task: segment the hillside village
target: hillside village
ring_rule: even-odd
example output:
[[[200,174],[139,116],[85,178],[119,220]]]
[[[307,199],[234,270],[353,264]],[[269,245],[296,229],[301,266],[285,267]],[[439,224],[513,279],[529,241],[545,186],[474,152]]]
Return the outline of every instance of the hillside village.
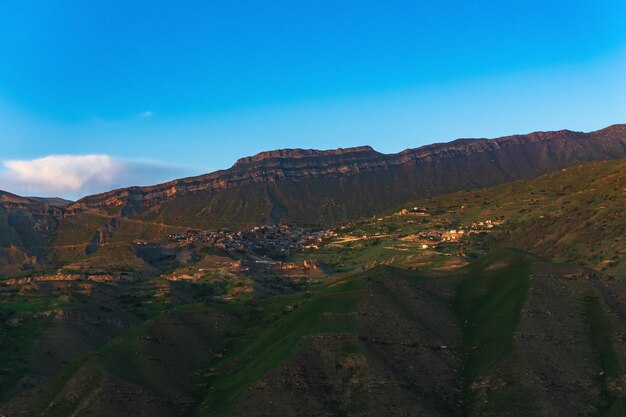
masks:
[[[222,230],[201,232],[192,232],[181,234],[168,234],[168,240],[175,242],[197,243],[209,247],[221,249],[229,253],[252,254],[280,259],[290,255],[304,248],[316,248],[323,242],[338,235],[333,229],[326,229],[315,231],[311,231],[288,225],[266,225],[255,227],[247,231],[238,231],[234,232]]]
[[[315,259],[317,250],[326,248],[341,247],[361,242],[375,242],[384,241],[383,249],[399,251],[416,250],[429,250],[445,254],[459,251],[461,247],[469,245],[471,235],[488,233],[499,228],[504,221],[490,218],[464,224],[453,224],[440,214],[421,206],[403,209],[396,213],[363,221],[347,223],[335,228],[312,230],[285,224],[259,226],[243,231],[216,230],[210,231],[189,231],[185,233],[169,234],[165,240],[179,247],[189,246],[219,249],[235,259],[246,259],[267,262],[290,260],[294,255],[305,253],[309,260]],[[135,245],[146,246],[159,246],[164,243],[136,241]],[[304,261],[303,255],[299,255],[297,260]]]

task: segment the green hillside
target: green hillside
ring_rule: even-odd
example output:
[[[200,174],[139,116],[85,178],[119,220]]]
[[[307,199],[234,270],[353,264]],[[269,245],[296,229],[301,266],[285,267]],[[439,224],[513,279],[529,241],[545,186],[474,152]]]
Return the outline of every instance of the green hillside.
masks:
[[[518,181],[495,187],[461,192],[431,199],[417,201],[411,205],[427,207],[431,212],[442,213],[437,217],[445,219],[452,228],[490,219],[502,221],[502,227],[489,234],[476,236],[471,243],[488,249],[505,246],[520,248],[557,261],[572,262],[626,278],[626,217],[623,212],[626,205],[626,159],[615,161],[595,162],[574,166],[527,181]]]
[[[624,413],[624,341],[615,337],[626,330],[618,306],[626,302],[624,283],[595,278],[572,268],[549,264],[520,252],[498,251],[458,271],[424,273],[385,266],[333,280],[308,292],[234,304],[199,303],[169,310],[125,332],[34,390],[3,405],[4,414],[54,416],[120,415],[257,415],[261,416],[329,413],[333,415],[395,415],[405,409],[428,415],[485,415],[540,416],[549,414],[603,416]]]

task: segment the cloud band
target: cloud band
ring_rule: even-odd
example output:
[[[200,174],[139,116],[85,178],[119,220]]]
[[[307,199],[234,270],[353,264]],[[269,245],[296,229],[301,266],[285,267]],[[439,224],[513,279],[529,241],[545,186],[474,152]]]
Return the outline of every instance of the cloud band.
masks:
[[[89,194],[132,185],[146,185],[168,180],[182,174],[184,170],[158,163],[139,160],[124,160],[101,154],[91,154],[89,155],[51,155],[30,160],[11,160],[3,161],[3,168],[0,172],[0,189],[22,195],[57,196],[75,198]]]

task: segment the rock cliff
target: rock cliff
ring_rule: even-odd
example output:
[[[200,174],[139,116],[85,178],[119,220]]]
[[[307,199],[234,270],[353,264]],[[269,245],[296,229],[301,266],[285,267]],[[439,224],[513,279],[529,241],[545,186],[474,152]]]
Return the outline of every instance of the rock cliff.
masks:
[[[265,152],[238,160],[231,168],[195,177],[185,178],[149,187],[131,187],[86,197],[69,206],[68,213],[78,213],[86,210],[119,209],[121,215],[129,215],[188,196],[195,202],[202,193],[202,204],[210,206],[213,214],[220,210],[206,196],[244,187],[264,196],[258,198],[268,203],[269,211],[256,220],[261,221],[282,219],[294,211],[290,199],[280,195],[290,190],[283,185],[297,182],[305,188],[320,184],[316,192],[298,196],[304,205],[326,200],[340,189],[343,196],[331,197],[333,209],[345,212],[340,218],[373,213],[408,199],[456,191],[464,188],[486,186],[517,179],[528,178],[583,161],[626,157],[626,125],[615,125],[599,131],[588,133],[568,131],[541,132],[490,139],[460,139],[453,142],[429,145],[392,154],[381,154],[368,146],[324,151],[297,149],[287,149]],[[383,200],[383,204],[373,204],[370,209],[353,210],[346,201],[360,198],[374,198]],[[320,220],[336,221],[338,216],[332,215]],[[239,193],[238,200],[252,198]]]

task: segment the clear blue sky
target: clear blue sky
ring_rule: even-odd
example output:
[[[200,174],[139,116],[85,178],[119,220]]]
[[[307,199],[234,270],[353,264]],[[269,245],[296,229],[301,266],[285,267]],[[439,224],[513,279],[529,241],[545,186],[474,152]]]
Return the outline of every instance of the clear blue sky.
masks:
[[[0,172],[0,188],[21,193],[55,193],[72,197],[113,186],[159,181],[175,176],[206,172],[230,166],[237,158],[264,150],[285,147],[330,148],[369,144],[386,153],[459,137],[488,137],[539,130],[559,129],[592,130],[626,120],[626,4],[623,0],[379,1],[358,0],[278,1],[0,0]],[[116,179],[99,179],[81,188],[55,188],[31,178],[36,172],[15,171],[15,160],[26,162],[52,155],[80,156],[89,154],[108,155],[118,164]],[[81,159],[68,159],[59,166],[63,169]]]

